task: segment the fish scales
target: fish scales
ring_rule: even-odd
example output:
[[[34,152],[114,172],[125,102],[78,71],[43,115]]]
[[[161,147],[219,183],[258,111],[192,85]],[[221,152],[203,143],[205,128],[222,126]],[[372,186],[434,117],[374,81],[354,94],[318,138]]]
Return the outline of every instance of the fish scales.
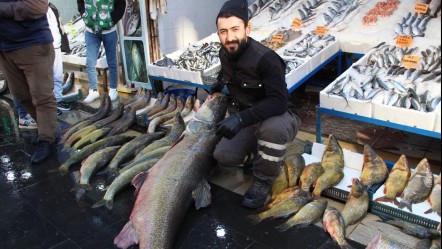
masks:
[[[347,201],[341,214],[344,220],[345,227],[355,224],[361,220],[367,213],[369,205],[369,200],[368,193],[365,188],[361,183],[358,178],[352,178],[352,185],[350,193],[348,196]]]
[[[397,205],[399,204],[396,198],[400,196],[403,191],[404,190],[410,176],[410,169],[408,165],[408,161],[405,155],[401,155],[401,156],[395,164],[389,174],[387,179],[385,183],[384,192],[384,196],[378,198],[374,201],[381,202],[391,202]]]
[[[378,155],[375,152],[367,143],[364,147],[364,161],[360,179],[363,185],[367,187],[370,187],[376,184],[383,182],[387,178],[388,174],[388,169],[383,159]]]
[[[308,203],[297,212],[294,216],[289,219],[284,223],[275,228],[280,231],[285,231],[290,228],[294,226],[303,225],[309,225],[313,223],[321,218],[327,206],[328,202],[326,199],[318,199]]]
[[[401,200],[398,207],[402,209],[402,208],[407,207],[412,212],[412,203],[418,203],[422,202],[427,199],[432,189],[433,183],[433,177],[430,166],[427,159],[423,158],[419,163],[415,170],[413,171],[401,196]]]
[[[224,94],[215,94],[211,100],[207,99],[196,115],[191,128],[187,130],[182,140],[168,151],[155,166],[151,168],[139,192],[130,216],[130,220],[113,242],[120,248],[126,248],[133,244],[139,244],[140,249],[153,248],[171,248],[178,228],[187,210],[191,206],[192,193],[208,175],[215,164],[212,155],[214,148],[221,138],[214,133],[215,124],[224,117],[227,107],[227,102]],[[199,127],[194,123],[206,123]]]

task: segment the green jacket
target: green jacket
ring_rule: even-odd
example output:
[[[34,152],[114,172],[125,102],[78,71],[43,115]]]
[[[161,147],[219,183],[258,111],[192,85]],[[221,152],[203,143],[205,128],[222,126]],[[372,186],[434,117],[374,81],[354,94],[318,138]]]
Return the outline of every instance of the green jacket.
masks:
[[[90,28],[96,33],[101,33],[101,31],[110,29],[123,17],[124,13],[126,2],[125,0],[77,0],[78,9],[84,21],[86,26]]]

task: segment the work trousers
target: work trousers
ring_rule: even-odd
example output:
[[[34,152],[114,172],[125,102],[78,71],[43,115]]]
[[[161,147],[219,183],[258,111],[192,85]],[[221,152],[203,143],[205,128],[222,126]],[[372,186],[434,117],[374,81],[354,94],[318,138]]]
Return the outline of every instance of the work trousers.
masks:
[[[227,167],[232,166],[241,166],[247,157],[253,154],[253,172],[254,176],[263,180],[273,180],[279,175],[288,143],[294,139],[299,129],[301,122],[297,115],[286,112],[281,115],[271,117],[259,123],[242,129],[236,136],[231,139],[222,138],[216,147],[214,153],[214,157],[217,161],[219,165]]]
[[[45,140],[51,142],[55,142],[55,134],[57,126],[57,107],[53,91],[54,85],[53,77],[54,49],[52,43],[48,44],[36,45],[8,52],[0,52],[0,65],[5,75],[8,82],[8,86],[11,92],[19,101],[37,123],[38,129],[39,139]]]

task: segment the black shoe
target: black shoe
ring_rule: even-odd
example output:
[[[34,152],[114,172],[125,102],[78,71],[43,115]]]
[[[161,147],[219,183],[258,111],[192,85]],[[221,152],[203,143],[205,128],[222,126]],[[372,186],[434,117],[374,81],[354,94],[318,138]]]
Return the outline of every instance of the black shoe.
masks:
[[[57,115],[62,115],[64,113],[59,109],[57,109]]]
[[[61,102],[57,102],[57,108],[62,111],[67,111],[71,110],[71,106],[67,103],[63,101],[59,101]]]
[[[255,178],[255,179],[251,186],[247,191],[242,202],[242,205],[246,207],[255,209],[258,208],[263,207],[270,199],[271,195],[271,191],[272,185],[271,181],[258,179],[259,178]]]
[[[31,163],[34,164],[39,164],[41,163],[50,155],[52,147],[52,143],[51,143],[48,141],[43,140],[39,140],[35,151],[34,152],[31,158]]]

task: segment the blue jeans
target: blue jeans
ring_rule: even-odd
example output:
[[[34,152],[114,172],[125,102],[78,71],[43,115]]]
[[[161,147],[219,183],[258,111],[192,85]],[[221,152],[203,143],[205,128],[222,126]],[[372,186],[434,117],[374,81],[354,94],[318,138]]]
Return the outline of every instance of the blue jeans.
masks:
[[[116,31],[106,34],[94,34],[85,30],[86,54],[86,66],[88,75],[89,83],[89,89],[97,89],[97,74],[96,67],[97,61],[99,54],[99,49],[102,41],[105,49],[109,73],[109,84],[110,88],[117,88],[117,79],[118,75],[117,66],[117,35]],[[104,90],[107,91],[107,89]]]
[[[20,101],[13,95],[11,95],[13,100],[13,103],[17,111],[19,118],[23,119],[28,113],[25,108],[21,105]]]

